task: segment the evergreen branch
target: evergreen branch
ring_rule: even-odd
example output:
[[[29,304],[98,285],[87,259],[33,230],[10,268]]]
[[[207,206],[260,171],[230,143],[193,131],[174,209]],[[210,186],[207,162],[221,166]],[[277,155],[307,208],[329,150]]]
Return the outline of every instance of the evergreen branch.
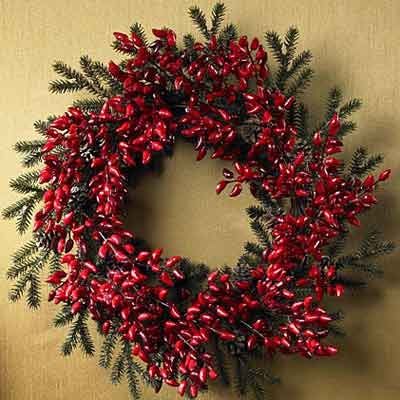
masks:
[[[14,253],[12,256],[12,261],[13,265],[21,263],[27,259],[29,257],[33,255],[39,251],[35,240],[31,240],[27,242],[21,247],[16,251]]]
[[[367,148],[363,147],[359,147],[353,154],[350,165],[349,170],[349,174],[354,177],[361,178],[365,175],[374,170],[383,162],[383,157],[380,153],[372,156],[368,156]]]
[[[61,353],[65,356],[71,355],[72,353],[77,347],[79,345],[86,355],[92,356],[94,352],[94,346],[89,333],[87,325],[87,321],[88,315],[87,311],[79,313],[77,317],[72,323],[65,340],[61,348]]]
[[[80,323],[79,330],[79,335],[80,341],[79,339],[80,346],[84,354],[90,357],[92,357],[95,353],[95,347],[88,328],[87,319],[88,314],[84,312],[83,317],[83,321],[81,325]]]
[[[218,37],[218,42],[223,45],[227,46],[230,41],[235,40],[237,39],[238,35],[237,29],[235,25],[233,24],[227,24],[221,31]]]
[[[34,208],[41,199],[43,193],[38,191],[17,201],[2,211],[2,215],[4,219],[9,219],[16,218],[17,220],[16,224],[18,232],[22,234],[26,231],[30,223]]]
[[[41,150],[36,150],[38,151],[33,151],[30,153],[25,155],[22,160],[22,165],[27,168],[33,167],[34,166],[38,164],[42,161],[42,154]]]
[[[46,264],[50,254],[50,251],[44,251],[32,259],[27,260],[22,264],[18,266],[15,266],[10,269],[8,274],[10,279],[16,279],[16,282],[11,289],[9,293],[9,297],[10,301],[15,302],[21,299],[23,295],[27,292],[27,298],[26,296],[27,303],[30,308],[38,308],[40,301],[40,281],[39,277],[41,272]]]
[[[264,249],[263,247],[255,243],[247,242],[246,243],[244,247],[245,248],[245,252],[254,256],[262,257],[261,256],[262,254]]]
[[[248,384],[248,371],[245,370],[245,366],[241,357],[240,356],[236,356],[235,358],[234,356],[234,381],[233,383],[234,389],[239,396],[243,396],[247,392]]]
[[[122,349],[116,359],[112,367],[111,374],[111,380],[113,384],[115,384],[120,383],[123,376],[126,370],[126,359],[124,351]]]
[[[294,107],[293,124],[295,127],[299,136],[300,137],[304,138],[307,136],[308,128],[308,111],[306,107],[303,103],[298,103],[300,104],[295,103]]]
[[[304,68],[293,81],[288,88],[286,92],[287,97],[295,96],[300,94],[303,93],[306,88],[310,85],[314,72],[311,68]]]
[[[284,43],[285,47],[285,62],[287,66],[293,59],[295,54],[295,53],[298,40],[300,35],[298,29],[294,26],[290,27],[285,35]]]
[[[76,100],[73,102],[73,106],[81,109],[82,111],[90,113],[91,112],[99,112],[104,103],[101,99],[89,98],[86,99],[82,99]]]
[[[325,117],[326,120],[330,120],[335,112],[337,112],[337,111],[343,98],[341,90],[337,87],[333,87],[330,91],[328,96],[327,107]]]
[[[339,110],[339,116],[342,120],[346,118],[356,111],[360,109],[362,105],[362,101],[359,99],[353,99],[343,105]]]
[[[53,252],[49,262],[49,269],[50,273],[55,273],[53,272],[59,271],[63,269],[60,260],[60,255],[57,253]]]
[[[22,140],[17,142],[14,146],[14,150],[19,153],[29,153],[37,151],[40,151],[42,147],[45,143],[45,140],[32,140],[30,141]]]
[[[110,92],[104,88],[99,79],[101,75],[102,76],[109,76],[108,70],[103,64],[99,62],[95,63],[89,56],[85,55],[80,57],[80,65],[86,77],[88,83],[84,86],[89,92],[102,98],[109,96]]]
[[[278,63],[282,65],[285,63],[285,57],[283,51],[283,43],[280,37],[277,32],[273,31],[270,31],[265,34],[265,38],[268,45],[272,52],[273,56]]]
[[[226,359],[224,351],[220,346],[220,344],[219,340],[216,336],[214,340],[215,350],[216,366],[219,374],[222,380],[225,385],[229,385],[230,381],[229,374],[226,367]]]
[[[49,121],[37,120],[39,121],[35,121],[34,126],[33,124],[35,132],[43,136],[46,136],[47,134],[47,130],[51,122],[48,120]],[[43,141],[42,140],[43,144],[45,143],[44,139]]]
[[[212,10],[211,23],[210,34],[211,36],[216,35],[218,33],[225,16],[226,8],[224,4],[222,3],[216,3],[213,8]]]
[[[27,302],[28,307],[35,309],[39,308],[41,300],[40,285],[40,280],[37,274],[32,274],[30,275],[29,276],[29,286],[27,290],[26,300]]]
[[[58,327],[63,327],[70,324],[74,320],[74,316],[71,311],[71,306],[68,304],[66,304],[62,306],[62,308],[57,314],[53,320],[53,323],[55,327],[60,328]]]
[[[189,51],[191,51],[192,50],[194,45],[195,45],[195,39],[193,35],[189,34],[185,34],[183,38],[183,40],[184,48]]]
[[[197,6],[193,6],[189,8],[189,15],[192,20],[194,24],[207,41],[210,39],[210,33],[208,29],[205,15],[201,9]]]
[[[18,177],[11,180],[10,183],[10,187],[15,191],[22,194],[27,194],[33,192],[41,191],[43,194],[43,190],[39,187],[36,184],[39,178],[39,171],[31,171],[26,173],[22,174]]]
[[[246,210],[247,215],[248,213],[249,218],[253,220],[258,219],[264,216],[265,214],[265,210],[263,207],[259,206],[249,206]]]
[[[58,94],[62,94],[76,92],[84,89],[86,85],[80,82],[71,81],[62,79],[57,79],[59,80],[54,80],[49,83],[49,90],[51,93]]]
[[[126,376],[128,384],[129,392],[132,400],[138,400],[140,397],[140,389],[139,385],[140,385],[137,375],[138,370],[141,374],[141,369],[133,360],[131,353],[131,346],[129,342],[125,342],[124,349],[126,360]]]
[[[351,121],[342,121],[341,124],[339,131],[337,135],[340,138],[342,138],[348,134],[356,130],[357,129],[357,125],[355,122]]]
[[[131,25],[130,30],[131,33],[135,33],[143,42],[145,44],[149,43],[148,42],[145,31],[143,27],[140,23],[133,23],[135,24]]]
[[[113,354],[117,341],[117,336],[116,332],[113,330],[108,333],[108,334],[104,339],[101,349],[100,354],[99,361],[99,365],[104,368],[109,368],[111,364],[113,356]]]
[[[299,73],[302,68],[304,68],[310,64],[312,60],[312,55],[311,51],[307,50],[302,52],[294,58],[286,72],[285,81],[286,81],[292,78],[298,73]]]
[[[253,232],[256,236],[262,245],[267,246],[265,247],[270,247],[271,245],[269,237],[270,237],[269,231],[267,227],[264,224],[257,220],[254,220],[250,222],[250,226]]]

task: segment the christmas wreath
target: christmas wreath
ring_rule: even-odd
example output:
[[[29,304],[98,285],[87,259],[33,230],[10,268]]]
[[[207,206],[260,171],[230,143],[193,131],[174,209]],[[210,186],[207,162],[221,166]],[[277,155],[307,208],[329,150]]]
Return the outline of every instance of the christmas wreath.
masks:
[[[46,282],[50,284],[49,301],[63,304],[55,320],[55,326],[71,325],[62,350],[66,356],[79,346],[90,356],[95,350],[87,325],[89,318],[95,321],[104,340],[100,353],[100,365],[111,368],[114,383],[126,376],[133,399],[139,397],[139,378],[159,391],[163,384],[177,387],[179,394],[193,398],[219,375],[226,382],[233,379],[239,392],[253,391],[257,398],[263,398],[265,382],[274,383],[276,378],[252,361],[275,353],[298,354],[307,358],[336,355],[337,348],[325,340],[328,335],[340,331],[334,322],[341,318],[341,313],[330,310],[322,303],[325,296],[340,296],[347,290],[364,284],[347,273],[352,268],[372,275],[381,272],[371,258],[392,251],[393,243],[382,240],[376,231],[370,232],[353,254],[340,254],[352,226],[360,226],[359,216],[377,202],[373,192],[391,175],[388,169],[375,176],[370,174],[382,161],[382,155],[370,156],[364,148],[357,149],[347,167],[337,155],[342,152],[342,138],[356,127],[347,118],[362,105],[356,98],[343,104],[341,92],[335,87],[329,94],[325,119],[314,128],[309,128],[306,106],[298,100],[313,76],[310,51],[296,52],[299,32],[293,27],[282,37],[271,31],[265,37],[269,52],[259,40],[238,35],[234,25],[221,26],[226,7],[219,3],[213,7],[210,25],[199,7],[190,8],[189,14],[205,40],[199,43],[191,34],[183,36],[183,46],[177,46],[175,32],[167,28],[151,30],[155,38],[148,42],[141,26],[134,23],[129,34],[115,33],[114,49],[123,54],[122,62],[105,65],[86,56],[80,58],[82,73],[58,61],[53,68],[62,77],[49,85],[53,94],[85,90],[93,96],[78,99],[64,114],[35,124],[43,139],[17,142],[15,150],[23,155],[23,165],[31,168],[42,162],[44,166],[28,172],[11,181],[11,188],[25,196],[2,212],[5,218],[16,218],[19,233],[27,231],[36,206],[40,205],[33,218],[33,237],[14,254],[7,278],[17,280],[9,295],[14,302],[25,294],[29,307],[40,306],[40,273],[47,265],[51,270]],[[179,256],[164,256],[162,249],[151,249],[124,226],[127,190],[137,173],[152,167],[165,155],[171,155],[176,138],[183,138],[193,143],[199,161],[209,154],[211,158],[231,161],[233,168],[222,170],[223,178],[216,186],[217,195],[228,188],[230,197],[238,196],[247,184],[257,204],[247,210],[258,242],[247,244],[236,266],[210,270]],[[277,64],[273,74],[267,61],[270,54]],[[237,374],[228,374],[224,363],[229,362]]]

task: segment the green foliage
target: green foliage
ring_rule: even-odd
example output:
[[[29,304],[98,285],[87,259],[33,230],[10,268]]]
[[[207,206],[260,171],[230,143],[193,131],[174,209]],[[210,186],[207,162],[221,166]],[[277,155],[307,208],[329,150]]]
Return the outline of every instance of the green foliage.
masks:
[[[83,99],[79,99],[73,102],[73,106],[76,107],[80,108],[83,112],[88,112],[88,113],[92,112],[96,112],[100,111],[104,103],[102,100],[93,98],[87,98]]]
[[[28,195],[12,204],[2,211],[2,217],[5,219],[11,219],[16,218],[17,231],[21,234],[25,233],[29,226],[33,213],[35,207],[37,203],[41,200],[42,196],[42,191],[36,191],[32,194]]]
[[[229,364],[227,358],[226,352],[224,347],[220,345],[220,341],[216,336],[214,339],[214,344],[216,365],[219,375],[220,376],[222,381],[225,385],[229,385],[230,383],[230,379],[228,367]]]
[[[218,37],[218,42],[222,44],[223,45],[227,45],[229,42],[238,38],[238,34],[237,27],[233,24],[227,24],[221,31]]]
[[[357,99],[352,99],[345,103],[339,110],[339,116],[341,119],[345,119],[349,117],[350,115],[359,110],[362,106],[362,102],[361,100],[356,98]]]
[[[377,230],[375,229],[368,232],[364,239],[362,240],[358,249],[355,253],[339,257],[336,262],[338,269],[346,269],[350,268],[356,271],[365,273],[370,276],[378,276],[382,274],[382,269],[376,264],[375,259],[378,257],[389,254],[396,248],[393,242],[382,239],[382,234]]]
[[[262,368],[251,368],[248,372],[248,388],[252,391],[255,400],[264,400],[268,397],[267,387],[272,384],[276,384],[280,382],[280,380],[269,373],[266,369]]]
[[[80,63],[83,73],[76,70],[61,61],[54,62],[53,67],[54,71],[62,77],[62,78],[50,82],[49,89],[51,93],[57,93],[61,94],[80,91],[84,89],[90,93],[100,98],[103,98],[110,94],[110,91],[103,87],[99,78],[106,79],[111,85],[113,81],[111,76],[104,65],[98,62],[95,62],[87,56],[82,56],[80,59]]]
[[[334,86],[330,91],[328,95],[328,99],[327,104],[325,118],[326,120],[330,120],[335,112],[337,112],[341,103],[343,99],[342,91],[338,87]]]
[[[136,22],[137,23],[132,24],[130,28],[130,32],[133,33],[134,33],[142,40],[144,44],[147,44],[148,42],[145,31],[142,25],[141,24]]]
[[[276,87],[286,94],[288,97],[301,94],[310,84],[314,73],[312,69],[308,67],[312,60],[312,55],[310,51],[304,51],[296,56],[296,52],[299,36],[299,30],[295,27],[290,27],[283,40],[277,32],[271,31],[267,32],[265,36],[266,41],[274,57],[278,64],[278,70],[275,76],[275,83]]]
[[[19,153],[31,153],[29,152],[40,150],[45,143],[45,140],[33,140],[29,141],[23,140],[22,141],[18,141],[14,146],[14,150]]]
[[[219,32],[220,28],[225,16],[226,10],[226,6],[222,3],[216,3],[213,8],[212,10],[211,19],[211,24],[210,33],[211,35],[215,35]]]
[[[366,147],[359,147],[353,154],[349,168],[349,174],[354,177],[361,178],[373,171],[383,162],[383,155],[379,154],[369,156]]]
[[[53,321],[54,326],[60,328],[58,327],[63,327],[68,325],[71,324],[74,319],[74,316],[71,311],[71,306],[68,304],[64,304],[61,309],[56,315]]]
[[[7,278],[16,281],[9,292],[9,297],[10,301],[15,302],[21,299],[24,294],[26,294],[26,302],[29,307],[35,309],[40,306],[41,293],[40,286],[40,275],[46,264],[50,256],[50,251],[44,250],[39,252],[31,243],[28,243],[15,253],[13,258],[13,262],[7,272]]]
[[[87,311],[83,311],[78,314],[73,318],[72,322],[68,321],[71,325],[67,335],[61,349],[62,354],[65,356],[71,355],[72,353],[79,345],[83,353],[88,356],[93,356],[95,351],[94,343],[91,338],[87,324],[88,315]]]
[[[102,97],[108,97],[111,95],[111,91],[103,86],[102,80],[106,79],[107,82],[113,84],[114,80],[111,75],[110,75],[106,66],[100,62],[93,61],[89,56],[85,55],[80,57],[80,65],[83,72],[85,76],[89,83],[89,86],[86,86],[87,90],[93,94]]]
[[[248,362],[242,356],[234,357],[233,364],[234,375],[233,380],[233,387],[235,391],[239,396],[243,396],[247,392],[248,386],[249,371],[248,370]]]
[[[115,347],[116,346],[118,337],[116,332],[112,329],[106,337],[105,337],[101,348],[99,360],[99,365],[103,367],[104,368],[109,368],[111,364]]]
[[[193,6],[189,8],[189,15],[195,25],[199,31],[204,37],[207,41],[210,37],[210,33],[208,29],[207,24],[206,17],[203,11],[197,6]]]
[[[21,194],[27,194],[33,192],[39,192],[43,193],[43,191],[37,184],[39,177],[39,171],[31,171],[26,173],[22,174],[18,177],[11,180],[10,183],[10,187],[15,191]]]

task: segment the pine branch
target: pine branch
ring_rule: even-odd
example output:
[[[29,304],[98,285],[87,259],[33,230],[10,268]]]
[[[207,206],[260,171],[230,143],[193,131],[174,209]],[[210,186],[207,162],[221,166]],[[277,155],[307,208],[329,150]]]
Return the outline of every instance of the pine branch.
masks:
[[[307,50],[302,52],[294,58],[286,72],[285,81],[287,81],[292,78],[298,73],[299,73],[301,69],[307,66],[311,63],[313,57],[311,51]]]
[[[50,273],[55,273],[53,272],[59,271],[63,269],[62,265],[60,261],[60,255],[57,253],[53,252],[49,262],[49,269]]]
[[[359,147],[353,154],[350,165],[349,170],[349,174],[354,177],[361,178],[372,171],[376,169],[383,161],[383,157],[380,153],[372,156],[368,156],[367,148],[363,147]]]
[[[342,138],[348,134],[356,130],[357,129],[357,125],[355,122],[351,121],[342,121],[339,131],[337,135],[340,138]]]
[[[104,101],[97,99],[92,98],[88,98],[86,99],[82,99],[76,100],[73,102],[73,106],[81,109],[82,111],[90,113],[91,112],[96,112],[100,111],[104,103]]]
[[[33,211],[37,203],[41,200],[42,196],[42,192],[38,191],[17,201],[2,211],[2,215],[4,219],[9,219],[16,218],[17,231],[22,234],[26,231],[29,226],[32,217]]]
[[[341,103],[343,98],[341,90],[337,87],[333,87],[330,91],[328,95],[327,107],[325,117],[326,120],[330,120],[335,112],[337,112]]]
[[[143,27],[140,23],[133,23],[135,24],[131,25],[130,30],[131,33],[135,33],[143,42],[145,44],[149,43],[148,42],[145,31]]]
[[[286,92],[287,97],[295,96],[300,94],[304,92],[306,88],[310,85],[314,72],[311,68],[304,68],[298,75],[289,86]]]
[[[19,153],[30,153],[34,151],[40,151],[42,147],[45,143],[45,140],[33,140],[29,141],[23,140],[22,141],[18,141],[14,146],[14,150]]]
[[[131,353],[131,346],[129,342],[125,342],[124,348],[124,352],[126,359],[126,376],[128,384],[129,392],[132,400],[138,400],[141,394],[140,389],[140,383],[138,379],[138,370],[141,374],[141,368],[133,360]]]
[[[254,220],[263,217],[265,214],[265,210],[263,207],[259,206],[249,206],[246,210],[247,215],[248,213],[249,218]]]
[[[353,113],[357,111],[361,108],[362,104],[361,100],[356,98],[349,101],[342,106],[339,110],[339,116],[341,119],[345,119],[351,115]]]
[[[308,111],[306,107],[303,103],[298,103],[300,104],[295,103],[294,107],[293,124],[297,130],[298,136],[302,138],[306,138],[307,137],[308,129]]]
[[[29,257],[35,254],[39,251],[39,249],[35,240],[31,240],[27,242],[21,247],[16,251],[14,253],[12,256],[12,262],[14,265],[19,264],[26,260]],[[12,278],[11,276],[10,279]]]
[[[65,340],[61,348],[61,353],[65,356],[71,355],[74,350],[75,350],[79,344],[81,348],[86,355],[91,356],[94,354],[94,346],[88,330],[87,323],[88,313],[86,311],[78,314],[76,318],[72,323]]]
[[[268,45],[272,52],[273,56],[278,63],[282,65],[285,63],[285,58],[283,50],[283,43],[280,37],[277,32],[273,31],[270,31],[265,34],[265,38]]]
[[[52,81],[49,84],[49,90],[51,93],[58,94],[72,93],[75,92],[85,89],[86,84],[85,84],[81,82],[71,81],[63,79],[60,79]]]
[[[247,242],[246,243],[244,247],[245,248],[245,252],[254,256],[262,257],[261,256],[262,254],[264,249],[263,247],[255,243]]]
[[[126,359],[124,351],[123,352],[123,348],[118,355],[112,367],[111,374],[111,380],[113,384],[116,384],[121,382],[122,377],[123,377],[126,370]]]
[[[234,359],[234,379],[233,383],[234,389],[239,396],[243,396],[247,392],[248,386],[248,376],[249,378],[248,372],[245,367],[244,363],[240,357],[236,356]]]
[[[36,184],[39,178],[39,171],[32,171],[22,174],[18,177],[11,180],[10,183],[10,187],[15,191],[22,194],[27,194],[33,192],[37,192],[39,191],[43,193],[43,190],[39,187]]]
[[[50,255],[50,251],[41,251],[36,257],[27,259],[20,265],[10,268],[8,275],[9,275],[9,279],[15,279],[16,281],[9,293],[9,299],[13,302],[19,301],[26,292],[27,294],[26,298],[29,308],[38,308],[40,304],[40,300],[41,296],[40,291],[40,274],[47,262]]]
[[[216,35],[218,33],[225,16],[226,10],[226,6],[222,3],[216,3],[212,9],[211,22],[210,34],[211,36]]]
[[[63,327],[70,324],[74,320],[75,316],[71,313],[71,306],[67,304],[66,304],[62,306],[62,308],[57,314],[53,320],[53,323],[55,327]]]
[[[294,26],[290,27],[285,35],[284,46],[285,44],[285,64],[287,65],[293,60],[295,53],[298,41],[300,35],[298,29]]]
[[[110,79],[110,82],[113,82],[106,66],[102,63],[93,61],[89,56],[85,55],[80,57],[80,65],[84,73],[89,84],[85,85],[85,87],[89,92],[102,98],[110,96],[111,92],[102,86],[100,79],[105,77]]]
[[[189,15],[192,20],[194,24],[207,41],[210,39],[210,33],[208,29],[205,15],[201,9],[197,6],[193,6],[189,8]]]
[[[254,220],[250,222],[250,226],[253,232],[256,236],[262,245],[269,247],[271,246],[270,239],[269,240],[270,235],[269,230],[264,224],[257,220]]]
[[[226,47],[230,41],[235,40],[238,38],[238,32],[236,26],[233,24],[227,24],[221,31],[218,37],[218,42]]]
[[[216,366],[218,370],[218,372],[222,380],[225,385],[229,385],[230,381],[229,374],[227,370],[227,366],[226,356],[224,351],[223,348],[221,348],[219,340],[216,336],[214,340]]]
[[[195,44],[195,39],[193,35],[189,34],[185,34],[183,38],[184,49],[185,48],[187,50],[192,50],[192,49]]]
[[[100,352],[99,365],[104,368],[109,368],[111,364],[115,348],[117,341],[117,336],[116,332],[112,330],[109,333],[104,339]]]

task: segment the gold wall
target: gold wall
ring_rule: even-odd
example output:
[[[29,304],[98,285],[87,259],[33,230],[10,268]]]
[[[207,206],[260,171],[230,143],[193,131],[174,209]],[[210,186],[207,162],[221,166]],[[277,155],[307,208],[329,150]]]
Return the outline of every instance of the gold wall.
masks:
[[[290,25],[296,24],[302,32],[302,44],[314,52],[317,76],[312,87],[314,95],[306,97],[315,112],[319,111],[327,90],[335,83],[345,88],[348,96],[361,96],[366,104],[357,117],[360,130],[345,142],[350,149],[362,144],[387,155],[385,166],[399,173],[400,117],[400,50],[400,0],[263,0],[239,1],[227,0],[229,19],[239,24],[241,31],[250,35],[259,35],[272,28],[282,32]],[[31,126],[34,120],[52,113],[62,113],[72,98],[58,97],[47,92],[48,81],[54,77],[49,65],[57,58],[75,64],[82,53],[107,61],[113,56],[109,46],[113,31],[126,30],[133,21],[141,21],[147,29],[166,25],[176,29],[178,34],[192,29],[185,12],[194,1],[82,0],[0,0],[0,114],[1,118],[0,167],[1,209],[17,197],[7,189],[8,180],[22,171],[11,148],[16,139],[33,136]],[[280,358],[272,363],[273,370],[283,378],[283,383],[272,389],[274,399],[387,400],[400,398],[400,290],[400,276],[397,253],[385,260],[386,276],[357,297],[348,296],[339,302],[348,313],[344,325],[349,337],[341,342],[341,352],[335,359],[306,361],[295,358]],[[180,145],[173,160],[167,162],[162,176],[152,176],[137,188],[129,216],[130,224],[155,244],[163,246],[171,254],[181,254],[215,265],[234,262],[244,241],[251,237],[243,210],[250,200],[246,194],[237,199],[213,196],[215,183],[220,177],[221,164],[209,161],[198,164],[192,162],[194,154],[188,146]],[[22,241],[15,232],[13,223],[1,221],[0,326],[0,400],[110,400],[127,399],[126,386],[114,387],[109,382],[107,372],[98,367],[95,360],[86,359],[77,354],[67,359],[60,357],[58,348],[64,332],[53,328],[50,323],[56,307],[44,304],[40,312],[28,312],[24,304],[9,304],[6,295],[9,283],[3,278],[10,254]],[[380,194],[381,204],[369,215],[371,224],[378,223],[394,241],[398,239],[400,187],[399,175],[395,173],[390,183]],[[177,393],[167,389],[158,397],[146,390],[145,399],[177,399]],[[217,388],[202,399],[223,399],[229,394]],[[213,5],[212,1],[198,0],[197,4],[206,9]]]

